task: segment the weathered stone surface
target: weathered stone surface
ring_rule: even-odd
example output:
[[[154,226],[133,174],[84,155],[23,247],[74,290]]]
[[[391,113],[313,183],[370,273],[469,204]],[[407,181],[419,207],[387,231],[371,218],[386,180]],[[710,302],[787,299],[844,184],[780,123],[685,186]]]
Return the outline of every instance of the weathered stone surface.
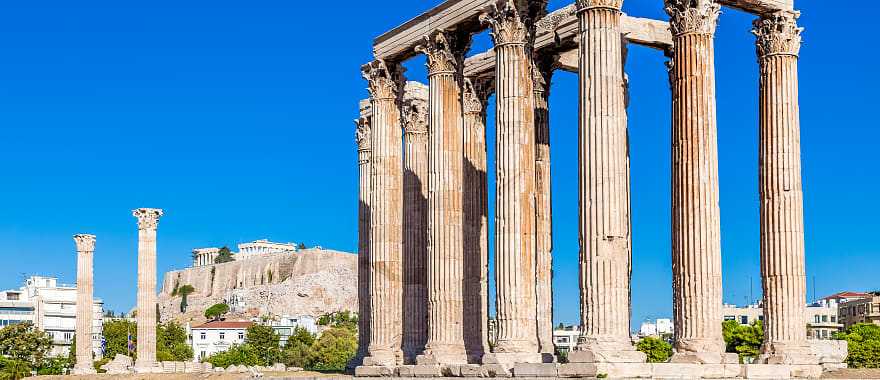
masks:
[[[652,371],[652,376],[655,378],[670,379],[699,379],[703,377],[704,371],[704,366],[696,364],[686,364],[664,363],[656,363],[651,365]]]
[[[515,363],[513,370],[513,377],[557,377],[558,373],[558,363]]]
[[[552,213],[551,166],[549,97],[554,63],[553,58],[535,61],[532,70],[535,107],[535,148],[536,192],[535,196],[536,212],[536,270],[536,316],[538,347],[539,352],[551,356],[555,353],[555,345],[553,339],[553,299],[552,276],[553,272],[552,247]]]
[[[844,340],[808,340],[813,355],[818,358],[819,364],[821,364],[826,371],[847,368],[845,361],[848,354],[848,342]]]
[[[395,375],[395,371],[393,367],[379,366],[358,366],[355,370],[355,376],[362,377],[390,377]]]
[[[481,371],[482,377],[510,377],[512,368],[508,365],[487,363],[481,366]]]
[[[156,237],[159,218],[163,215],[163,210],[157,209],[142,208],[133,210],[133,214],[138,220],[138,271],[137,312],[137,350],[138,354],[135,365],[135,371],[143,373],[153,372],[156,365],[156,329],[157,315],[156,311],[157,297],[155,292],[157,279],[156,262]]]
[[[624,378],[628,379],[647,378],[653,378],[651,364],[645,363],[596,363],[597,373],[597,377],[604,374],[609,378]]]
[[[78,234],[74,236],[77,253],[77,296],[76,321],[76,362],[72,372],[77,375],[89,375],[97,373],[93,365],[92,331],[94,313],[92,308],[94,283],[93,278],[93,257],[95,249],[95,235]]]
[[[818,364],[810,365],[797,364],[791,366],[791,377],[796,378],[801,378],[816,379],[821,378],[824,370],[822,365],[816,365]]]
[[[736,378],[742,376],[743,368],[741,364],[702,364],[703,378],[718,379]],[[660,365],[659,363],[654,365]]]
[[[793,10],[794,4],[794,0],[717,0],[721,4],[730,7],[757,14],[771,13],[777,11],[788,11]]]
[[[370,210],[372,158],[371,105],[369,101],[360,103],[360,117],[355,120],[356,129],[355,136],[358,152],[359,187],[358,192],[358,247],[357,270],[358,330],[358,350],[355,356],[348,365],[348,369],[352,370],[363,363],[363,359],[367,354],[370,336],[370,316],[371,312],[369,295],[371,270],[369,254],[370,240]]]
[[[131,358],[125,355],[117,354],[110,362],[102,366],[101,369],[106,371],[109,375],[127,374],[132,373],[132,368],[133,362]]]
[[[748,379],[787,379],[791,378],[791,366],[785,365],[750,364],[746,364],[744,368],[743,376]]]
[[[596,364],[592,363],[564,363],[559,366],[558,371],[558,376],[564,378],[595,377],[598,373],[598,369]]]

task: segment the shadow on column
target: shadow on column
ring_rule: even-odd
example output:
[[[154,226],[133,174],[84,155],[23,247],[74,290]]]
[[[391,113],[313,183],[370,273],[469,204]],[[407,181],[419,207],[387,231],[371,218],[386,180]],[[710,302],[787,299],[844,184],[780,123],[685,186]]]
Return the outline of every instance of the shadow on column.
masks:
[[[423,194],[423,182],[416,173],[408,169],[404,173],[403,253],[402,257],[404,272],[403,279],[404,283],[403,290],[404,307],[402,308],[403,332],[403,352],[407,363],[415,363],[416,356],[423,352],[428,339],[427,284],[428,211],[428,200]]]
[[[486,238],[482,229],[487,224],[487,173],[483,170],[477,168],[468,160],[464,160],[463,184],[463,233],[464,251],[463,262],[464,272],[462,288],[463,292],[463,310],[462,320],[466,353],[471,363],[480,363],[485,352],[487,342],[483,342],[487,327],[486,322],[488,315],[488,297],[483,292],[483,286],[489,287],[487,283],[483,285],[484,267],[487,263],[483,256],[487,255]]]

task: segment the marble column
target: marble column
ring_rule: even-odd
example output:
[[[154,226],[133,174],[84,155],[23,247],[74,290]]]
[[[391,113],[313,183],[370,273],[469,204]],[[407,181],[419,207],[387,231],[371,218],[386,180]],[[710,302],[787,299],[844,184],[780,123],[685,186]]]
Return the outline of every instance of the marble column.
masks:
[[[427,267],[428,243],[428,185],[429,181],[428,96],[428,89],[419,82],[408,82],[406,86],[406,94],[403,107],[404,147],[404,173],[403,186],[404,190],[403,241],[404,281],[404,326],[403,349],[407,363],[415,362],[416,356],[423,352],[427,339],[428,324]]]
[[[536,317],[539,352],[552,359],[555,352],[555,345],[553,338],[552,245],[551,165],[550,156],[550,135],[549,106],[548,102],[552,75],[554,69],[555,57],[549,57],[544,60],[535,60],[532,70],[534,83],[533,87],[535,106],[535,145],[536,160],[535,165],[536,175],[535,179],[536,189],[536,261]]]
[[[429,87],[429,169],[428,222],[429,230],[427,267],[428,273],[428,341],[423,355],[418,358],[418,364],[467,364],[463,332],[463,216],[462,211],[463,157],[463,127],[461,81],[461,72],[467,38],[444,32],[432,32],[417,49],[427,56]]]
[[[536,241],[535,236],[535,154],[534,99],[531,67],[534,31],[530,10],[514,0],[501,0],[480,17],[483,22],[490,25],[496,53],[496,218],[495,260],[496,286],[496,304],[498,337],[493,352],[484,357],[485,363],[533,363],[542,361],[542,356],[538,351],[536,317],[535,262]]]
[[[402,74],[399,66],[389,66],[383,61],[375,61],[363,67],[365,77],[369,82],[373,114],[371,124],[372,131],[371,138],[372,153],[370,213],[370,297],[371,301],[370,330],[371,335],[368,355],[364,360],[363,365],[391,366],[402,363],[402,257],[402,198],[403,194],[402,183],[403,176],[402,159],[402,129],[400,123],[400,98]]]
[[[156,367],[156,330],[157,320],[156,307],[157,303],[156,288],[157,275],[156,266],[156,258],[157,254],[156,237],[159,218],[164,214],[161,209],[140,208],[132,211],[138,222],[138,285],[137,308],[137,359],[135,363],[135,371],[141,373],[153,372]]]
[[[580,102],[579,112],[580,256],[581,334],[576,350],[568,354],[571,362],[645,362],[645,355],[635,350],[631,343],[630,332],[630,230],[626,91],[623,66],[623,49],[620,24],[622,0],[583,0],[577,2],[581,49],[579,54]]]
[[[97,373],[93,365],[92,335],[94,314],[93,307],[93,256],[95,248],[95,235],[74,235],[77,251],[77,284],[76,325],[76,362],[72,374],[79,375],[88,375]]]
[[[722,291],[717,139],[714,54],[714,36],[720,6],[712,0],[665,0],[666,10],[670,17],[670,28],[673,35],[674,50],[669,64],[672,95],[672,245],[675,340],[673,361],[688,363],[718,363],[724,361],[725,345],[722,336]]]
[[[761,266],[764,300],[764,315],[765,341],[762,347],[762,361],[772,364],[818,364],[818,358],[811,354],[805,327],[807,322],[804,310],[806,302],[806,282],[804,248],[803,197],[801,174],[799,101],[798,96],[798,61],[802,29],[797,26],[798,12],[777,12],[755,21],[754,33],[757,37],[757,50],[760,66],[759,182],[761,205]]]
[[[358,314],[358,351],[352,363],[353,367],[362,364],[363,360],[366,355],[370,340],[370,260],[369,254],[370,244],[370,231],[371,157],[372,153],[370,119],[367,115],[355,120],[356,128],[356,140],[358,151],[359,190],[358,225],[358,299],[359,303]]]
[[[463,181],[464,241],[464,266],[465,274],[464,301],[465,308],[464,329],[465,345],[469,360],[474,363],[479,363],[484,355],[489,352],[488,341],[488,196],[487,169],[486,122],[486,111],[490,85],[486,80],[466,79],[463,100],[464,124],[464,177]]]

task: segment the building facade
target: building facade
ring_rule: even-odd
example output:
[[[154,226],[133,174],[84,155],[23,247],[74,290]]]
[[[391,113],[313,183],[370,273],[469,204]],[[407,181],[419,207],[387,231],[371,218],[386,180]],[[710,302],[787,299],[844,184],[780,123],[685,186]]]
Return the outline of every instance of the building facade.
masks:
[[[836,303],[832,302],[817,302],[804,307],[805,318],[807,322],[806,326],[808,339],[832,339],[834,333],[838,332],[843,326],[838,319],[838,307]],[[743,307],[731,305],[724,305],[724,321],[734,320],[743,325],[750,325],[757,321],[764,322],[764,312],[761,304],[756,304]]]
[[[214,354],[225,351],[234,345],[239,345],[245,342],[247,328],[254,324],[250,322],[217,321],[213,321],[202,325],[191,328],[191,343],[194,354],[194,362],[199,362],[208,357]]]
[[[674,327],[671,319],[666,318],[664,319],[657,319],[653,321],[647,321],[643,322],[640,328],[638,336],[641,337],[661,337],[665,335],[672,335],[674,332]]]
[[[843,325],[843,327],[847,328],[853,325],[861,323],[867,323],[880,325],[880,296],[876,295],[870,295],[870,297],[850,300],[844,302],[839,305],[838,316],[839,320]]]
[[[562,328],[556,327],[553,332],[553,340],[557,353],[568,353],[576,348],[580,334],[580,329],[576,326],[562,326]]]
[[[270,322],[270,325],[280,337],[280,343],[281,347],[286,346],[288,340],[295,332],[298,327],[303,328],[313,335],[317,335],[319,331],[316,318],[312,316],[305,315],[301,316],[281,316],[278,320]]]
[[[19,290],[9,290],[0,292],[0,327],[16,323],[27,322],[33,323],[36,328],[45,332],[52,338],[54,345],[51,356],[65,356],[69,354],[71,344],[75,335],[76,327],[77,294],[75,285],[59,284],[56,277],[33,276],[28,278]],[[103,301],[95,298],[92,308],[94,314],[92,328],[92,346],[95,357],[101,359],[103,352],[102,348],[103,332]]]

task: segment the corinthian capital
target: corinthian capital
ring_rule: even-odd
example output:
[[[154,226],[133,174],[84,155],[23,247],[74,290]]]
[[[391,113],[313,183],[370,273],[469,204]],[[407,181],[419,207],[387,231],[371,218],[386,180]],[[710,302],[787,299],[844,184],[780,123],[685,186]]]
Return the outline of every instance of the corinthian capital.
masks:
[[[459,37],[444,31],[438,30],[424,37],[423,43],[417,46],[415,50],[426,55],[428,72],[429,75],[446,74],[456,74],[463,61],[464,49],[460,48],[461,42]]]
[[[797,12],[782,11],[767,15],[759,19],[754,22],[753,34],[757,35],[757,53],[760,58],[775,55],[789,55],[798,56],[801,45],[803,28],[798,27],[797,21],[801,13]]]
[[[158,225],[159,218],[164,214],[163,210],[159,209],[145,208],[141,208],[133,210],[133,214],[138,220],[138,226],[140,230],[145,230],[150,229],[154,230],[157,229]]]
[[[463,110],[464,114],[480,114],[486,109],[491,90],[492,84],[486,79],[466,78],[464,83],[463,92]]]
[[[665,0],[665,9],[670,17],[670,29],[673,35],[676,36],[687,34],[714,34],[716,29],[718,17],[720,14],[720,5],[713,0]]]
[[[359,150],[364,151],[371,150],[371,130],[370,119],[367,117],[362,117],[355,120],[356,130],[355,136],[357,145]]]
[[[514,0],[500,0],[491,5],[488,10],[481,14],[479,18],[482,23],[491,27],[492,31],[491,35],[496,46],[508,44],[525,44],[529,43],[532,35],[528,21],[528,9],[518,9]]]
[[[402,73],[400,66],[396,65],[389,66],[384,60],[376,60],[362,67],[362,73],[364,78],[368,81],[369,85],[368,89],[373,100],[380,100],[397,99],[401,87]]]
[[[78,234],[73,237],[76,244],[77,250],[79,252],[94,252],[95,248],[96,238],[94,235],[84,234]]]
[[[599,8],[620,11],[622,7],[623,0],[576,0],[575,4],[578,13],[589,9]]]

